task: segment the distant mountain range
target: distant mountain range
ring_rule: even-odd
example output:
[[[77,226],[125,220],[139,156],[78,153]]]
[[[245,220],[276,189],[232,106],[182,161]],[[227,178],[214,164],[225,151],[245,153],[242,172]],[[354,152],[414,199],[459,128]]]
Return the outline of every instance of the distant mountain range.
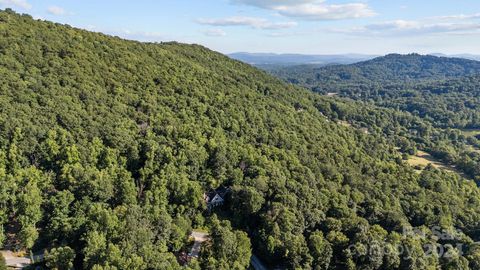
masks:
[[[327,65],[330,64],[351,64],[372,59],[379,55],[348,54],[336,55],[316,55],[294,54],[285,54],[263,53],[252,53],[240,52],[227,55],[232,58],[249,64],[258,66],[265,65],[278,65],[287,66],[309,64]]]
[[[480,62],[478,61],[461,58],[414,54],[403,55],[399,54],[390,54],[385,56],[379,57],[369,60],[347,65],[331,65],[327,66],[309,65],[303,65],[276,69],[273,73],[278,76],[295,80],[305,80],[305,82],[321,82],[322,86],[331,81],[344,83],[352,82],[370,82],[375,81],[383,83],[387,83],[395,81],[401,81],[436,80],[474,75],[480,74]]]
[[[324,55],[291,54],[260,53],[255,53],[239,52],[230,54],[228,56],[234,59],[256,66],[289,66],[309,64],[323,65],[338,64],[353,64],[359,62],[370,60],[381,55],[355,54],[346,54]],[[428,55],[443,57],[461,58],[480,61],[480,55],[468,54],[461,54],[449,55],[438,53],[433,53]]]
[[[429,55],[443,57],[458,58],[462,58],[472,60],[480,61],[480,55],[468,54],[456,54],[450,55],[439,53],[433,53]]]

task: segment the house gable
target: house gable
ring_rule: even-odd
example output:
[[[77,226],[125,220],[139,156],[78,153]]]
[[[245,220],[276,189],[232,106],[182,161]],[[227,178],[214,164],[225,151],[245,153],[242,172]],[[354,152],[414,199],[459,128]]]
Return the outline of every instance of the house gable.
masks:
[[[224,202],[224,199],[218,194],[217,194],[212,198],[214,199],[211,199],[210,203],[215,204],[219,204]]]

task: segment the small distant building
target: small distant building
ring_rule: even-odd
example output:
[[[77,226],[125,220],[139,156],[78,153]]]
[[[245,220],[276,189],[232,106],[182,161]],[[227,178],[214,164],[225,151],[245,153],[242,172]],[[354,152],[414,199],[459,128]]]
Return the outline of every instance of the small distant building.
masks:
[[[367,128],[360,128],[359,130],[363,133],[368,135],[369,133],[369,129]]]
[[[225,201],[226,197],[230,191],[230,188],[224,187],[223,186],[216,189],[213,189],[208,192],[204,194],[204,199],[207,205],[207,210],[211,210],[216,207],[223,205]]]

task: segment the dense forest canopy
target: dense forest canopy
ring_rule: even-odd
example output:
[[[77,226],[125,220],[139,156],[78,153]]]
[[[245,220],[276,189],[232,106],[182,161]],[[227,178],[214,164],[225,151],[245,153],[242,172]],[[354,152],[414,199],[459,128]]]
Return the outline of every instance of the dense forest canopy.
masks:
[[[285,68],[272,69],[270,72],[292,83],[306,86],[314,91],[340,100],[346,98],[358,101],[356,106],[351,107],[348,112],[341,115],[347,120],[372,129],[382,126],[383,121],[372,121],[371,114],[378,114],[382,107],[390,114],[406,113],[414,122],[396,119],[394,123],[402,125],[417,122],[429,127],[430,132],[421,134],[415,131],[407,136],[400,134],[403,138],[407,138],[409,147],[405,148],[405,143],[396,144],[409,152],[413,153],[412,147],[427,151],[437,158],[461,171],[473,179],[480,180],[480,159],[479,155],[480,123],[480,75],[479,62],[462,59],[412,54],[408,55],[389,55],[364,62],[351,65],[322,67],[307,65]],[[383,129],[383,134],[389,137],[392,131]]]
[[[0,13],[0,242],[3,247],[35,252],[45,250],[45,261],[40,263],[42,267],[56,269],[180,269],[179,255],[188,248],[191,228],[205,228],[212,237],[202,248],[201,257],[186,264],[185,269],[246,269],[252,252],[270,266],[293,269],[479,269],[480,249],[473,243],[480,238],[480,192],[475,183],[455,174],[429,167],[419,173],[405,163],[397,146],[403,141],[406,152],[413,140],[426,146],[433,143],[424,139],[432,135],[441,136],[429,123],[409,114],[371,107],[352,101],[331,99],[285,83],[263,72],[197,45],[140,43],[39,20],[7,10]],[[203,193],[219,186],[229,186],[231,193],[224,207],[207,212]],[[369,134],[337,123],[343,120],[355,121],[358,125],[376,123]],[[442,245],[447,253],[431,253],[424,246]],[[437,237],[435,228],[455,234],[455,239]],[[424,237],[404,234],[410,226],[425,233]],[[376,251],[392,251],[404,246],[405,253]]]

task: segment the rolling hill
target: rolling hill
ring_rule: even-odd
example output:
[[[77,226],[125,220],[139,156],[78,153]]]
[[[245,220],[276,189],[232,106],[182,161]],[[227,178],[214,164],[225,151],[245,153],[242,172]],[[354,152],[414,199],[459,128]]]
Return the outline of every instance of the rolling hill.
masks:
[[[480,73],[480,62],[466,59],[441,57],[426,55],[412,54],[408,55],[390,55],[363,62],[350,65],[341,65],[322,67],[308,65],[272,70],[273,74],[289,82],[307,87],[322,94],[335,93],[341,96],[364,101],[372,101],[377,105],[390,108],[397,108],[410,112],[430,121],[438,127],[447,128],[480,128],[480,114],[477,109],[480,104],[478,98],[478,80]]]
[[[480,191],[474,183],[459,176],[430,167],[418,173],[405,163],[393,142],[374,129],[391,129],[394,139],[409,131],[405,126],[415,126],[418,133],[430,133],[429,127],[406,114],[400,116],[389,111],[372,108],[365,115],[377,115],[371,134],[340,123],[351,110],[356,117],[364,108],[354,102],[333,100],[285,83],[255,68],[199,46],[174,43],[140,43],[39,20],[7,10],[0,12],[0,222],[0,242],[4,247],[36,252],[46,250],[45,261],[38,264],[47,268],[74,269],[179,269],[183,263],[186,269],[246,269],[252,251],[270,266],[291,269],[435,269],[463,269],[479,267],[480,253],[473,243],[479,239]],[[193,228],[203,228],[212,236],[203,247],[199,258],[186,263],[181,259],[190,247],[189,236]],[[221,185],[232,191],[223,207],[208,211],[202,194]],[[424,247],[444,245],[450,256],[430,256]],[[450,239],[432,237],[437,228],[446,233],[455,231],[456,249]],[[428,237],[413,237],[404,230],[413,227],[425,232]],[[375,250],[395,250],[401,246],[412,253],[380,252]]]
[[[372,55],[352,54],[326,55],[316,55],[294,54],[285,54],[263,53],[252,53],[240,52],[227,55],[232,58],[255,66],[268,67],[272,68],[277,67],[307,64],[325,65],[332,64],[350,64],[371,59],[376,57]]]
[[[413,82],[423,80],[438,80],[479,74],[480,70],[480,62],[466,59],[414,54],[405,55],[395,54],[391,54],[385,56],[362,62],[346,65],[333,65],[324,67],[320,67],[313,65],[304,65],[296,67],[288,67],[278,70],[276,74],[288,80],[294,81],[311,86],[315,84],[329,83],[338,82],[339,84],[358,83],[378,83]]]

